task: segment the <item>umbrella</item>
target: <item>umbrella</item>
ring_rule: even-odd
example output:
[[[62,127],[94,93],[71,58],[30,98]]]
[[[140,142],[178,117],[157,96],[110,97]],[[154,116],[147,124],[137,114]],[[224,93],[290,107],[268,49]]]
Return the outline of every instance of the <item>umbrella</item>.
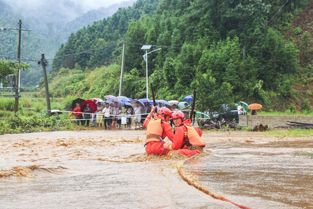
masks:
[[[86,100],[79,98],[76,99],[72,101],[72,107],[71,105],[72,109],[74,109],[77,103],[80,104]]]
[[[245,111],[249,110],[248,109],[248,104],[246,102],[240,101],[239,104],[240,105],[244,108]]]
[[[116,96],[111,95],[107,95],[103,97],[106,99],[116,99]]]
[[[179,102],[177,105],[178,108],[182,110],[188,108],[190,105],[186,102]]]
[[[98,98],[92,98],[91,100],[95,102],[96,103],[104,103],[104,101],[102,99]]]
[[[132,107],[132,104],[130,102],[126,102],[122,105]]]
[[[163,106],[170,106],[169,102],[168,102],[164,100],[156,100],[156,104],[157,103]]]
[[[193,96],[191,95],[186,96],[183,100],[183,101],[188,102],[192,102],[193,100]]]
[[[138,100],[134,100],[131,102],[136,103],[144,107],[145,105],[142,101]]]
[[[132,101],[131,99],[124,96],[118,96],[117,98],[120,103],[124,103],[128,102],[128,103]]]
[[[97,111],[97,104],[93,101],[91,100],[87,100],[81,103],[81,109],[83,110],[85,108],[88,103],[90,107],[91,108],[91,112],[93,112],[93,113]]]
[[[167,102],[172,106],[173,105],[178,105],[179,101],[175,100],[171,100]]]
[[[145,104],[150,104],[151,100],[147,99],[140,99],[136,101],[139,101]]]
[[[263,106],[262,105],[257,103],[252,103],[254,104],[251,104],[247,107],[251,110],[259,110],[263,108]]]
[[[111,103],[114,102],[118,102],[118,98],[112,95],[106,95],[108,96],[104,96],[105,100],[111,102]]]
[[[136,100],[142,103],[144,107],[145,106],[147,105],[152,106],[153,105],[153,101],[148,99],[138,99],[140,100]]]

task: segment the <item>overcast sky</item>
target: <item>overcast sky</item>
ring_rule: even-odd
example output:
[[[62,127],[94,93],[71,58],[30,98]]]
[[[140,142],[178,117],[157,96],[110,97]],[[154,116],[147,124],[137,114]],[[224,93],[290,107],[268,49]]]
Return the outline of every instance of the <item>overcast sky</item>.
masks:
[[[101,7],[108,7],[112,5],[124,2],[130,0],[2,0],[11,6],[15,13],[15,14],[20,15],[19,18],[27,18],[40,20],[43,22],[52,22],[65,23],[71,21],[85,13],[91,10],[97,9]]]
[[[113,4],[118,3],[125,1],[126,0],[2,0],[14,7],[16,7],[20,9],[23,8],[31,8],[33,9],[41,7],[49,2],[48,5],[49,3],[62,2],[69,2],[74,3],[79,5],[83,7],[85,12],[90,10],[92,9],[96,9],[100,7],[105,7]]]

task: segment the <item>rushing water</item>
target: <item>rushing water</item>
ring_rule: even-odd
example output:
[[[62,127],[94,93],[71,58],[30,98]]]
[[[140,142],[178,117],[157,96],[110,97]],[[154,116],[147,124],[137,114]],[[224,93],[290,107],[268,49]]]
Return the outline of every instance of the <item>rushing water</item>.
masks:
[[[143,141],[145,132],[137,131],[108,132],[100,131],[86,131],[82,132],[61,132],[8,135],[0,136],[0,171],[7,175],[1,178],[0,172],[0,209],[25,208],[47,208],[51,209],[64,208],[147,208],[237,208],[231,204],[214,199],[184,182],[178,174],[176,168],[178,163],[184,163],[181,159],[165,157],[148,157],[144,154]],[[238,203],[254,208],[313,208],[313,204],[310,201],[313,196],[313,161],[312,157],[313,139],[303,139],[303,141],[288,139],[281,140],[273,138],[268,138],[261,134],[235,133],[206,133],[205,138],[209,145],[210,155],[196,159],[187,160],[183,166],[186,171],[194,176],[197,181],[214,193],[222,195]],[[21,172],[17,166],[25,169]],[[27,168],[33,166],[31,170]]]
[[[291,208],[295,207],[304,208],[313,208],[313,204],[312,200],[313,194],[313,145],[312,141],[291,141],[271,142],[263,144],[243,144],[229,143],[225,146],[214,149],[214,153],[197,161],[193,161],[187,162],[185,167],[192,173],[198,176],[200,182],[215,191],[221,192],[225,194],[229,197],[251,207],[256,208],[264,207],[263,202],[270,201],[285,204],[282,208]]]

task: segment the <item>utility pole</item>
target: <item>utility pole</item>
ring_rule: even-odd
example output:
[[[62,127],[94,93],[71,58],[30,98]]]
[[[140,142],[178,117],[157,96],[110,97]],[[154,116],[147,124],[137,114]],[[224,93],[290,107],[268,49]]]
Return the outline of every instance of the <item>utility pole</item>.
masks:
[[[146,64],[146,98],[148,101],[149,97],[149,85],[148,82],[149,84],[148,79],[149,78],[148,71],[148,51],[147,49],[145,54]]]
[[[20,86],[20,69],[18,69],[18,71],[16,75],[15,82],[15,99],[14,112],[17,113],[19,109]],[[18,41],[17,56],[17,60],[19,64],[21,61],[21,38],[22,26],[22,22],[20,19],[18,25],[19,25],[18,32]]]
[[[119,96],[122,96],[122,87],[123,79],[124,65],[124,59],[125,47],[125,43],[123,43],[122,57],[121,70],[120,81],[119,92]]]
[[[41,60],[37,63],[40,64],[42,66],[44,75],[45,86],[46,100],[47,106],[47,110],[49,115],[51,114],[51,110],[50,97],[48,85],[48,81],[47,76],[46,68],[48,64],[47,60],[45,58],[45,54],[42,54]]]

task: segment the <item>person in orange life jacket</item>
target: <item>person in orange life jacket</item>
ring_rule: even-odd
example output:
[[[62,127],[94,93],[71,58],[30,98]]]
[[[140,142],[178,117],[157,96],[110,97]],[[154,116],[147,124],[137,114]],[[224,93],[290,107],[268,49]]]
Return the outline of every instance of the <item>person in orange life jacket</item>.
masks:
[[[202,131],[198,128],[194,128],[192,125],[190,120],[184,120],[185,116],[183,112],[179,111],[175,111],[172,115],[173,120],[175,127],[175,134],[171,145],[168,145],[167,149],[174,150],[178,150],[179,153],[185,156],[190,157],[194,155],[198,154],[202,151],[205,146],[205,145],[202,139],[201,140],[202,135]]]
[[[145,144],[146,153],[149,155],[167,155],[170,150],[166,148],[163,140],[166,136],[167,137],[171,140],[173,139],[174,135],[174,134],[170,125],[168,122],[170,120],[172,113],[168,108],[164,107],[160,108],[157,113],[155,113],[156,107],[153,107],[151,111],[147,117],[144,122],[144,127],[148,128],[147,129],[147,136]]]

